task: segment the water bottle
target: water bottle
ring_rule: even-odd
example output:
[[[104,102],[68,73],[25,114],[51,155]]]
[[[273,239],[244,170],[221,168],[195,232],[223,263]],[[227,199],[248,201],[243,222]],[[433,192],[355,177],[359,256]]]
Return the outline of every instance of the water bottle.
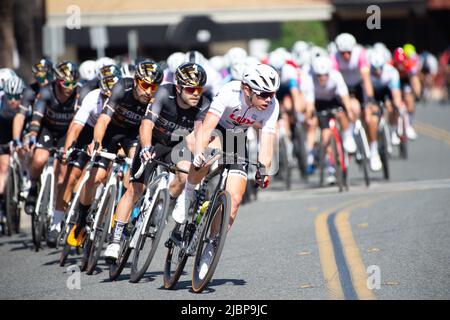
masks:
[[[210,203],[210,201],[205,201],[202,205],[200,209],[200,212],[196,219],[197,224],[199,224],[202,218],[202,217],[206,211]]]

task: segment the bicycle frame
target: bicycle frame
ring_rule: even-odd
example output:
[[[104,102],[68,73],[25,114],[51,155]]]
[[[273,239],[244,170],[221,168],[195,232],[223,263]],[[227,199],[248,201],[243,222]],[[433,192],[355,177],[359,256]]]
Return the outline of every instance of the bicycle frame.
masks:
[[[366,158],[370,159],[371,155],[370,149],[367,138],[365,130],[360,119],[357,119],[355,122],[354,134],[360,134],[362,138],[363,143],[364,151],[366,155]]]
[[[336,118],[332,117],[329,122],[329,126],[335,139],[338,150],[339,155],[339,159],[342,171],[345,172],[348,165],[348,160],[346,156],[345,158],[345,154],[342,145],[342,139],[336,124]]]
[[[53,218],[54,200],[54,194],[55,180],[54,169],[55,151],[51,151],[48,160],[40,177],[40,181],[41,185],[38,197],[35,208],[35,214],[37,213],[36,211],[40,207],[44,192],[44,188],[43,187],[48,177],[50,176],[50,192],[48,205],[47,212],[47,217]]]

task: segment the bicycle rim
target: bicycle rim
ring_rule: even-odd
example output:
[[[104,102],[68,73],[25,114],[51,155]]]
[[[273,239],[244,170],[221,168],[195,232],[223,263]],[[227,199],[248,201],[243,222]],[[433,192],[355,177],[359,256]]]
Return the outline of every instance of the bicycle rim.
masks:
[[[155,254],[164,228],[169,205],[169,197],[167,188],[162,190],[160,190],[157,197],[147,224],[145,227],[145,232],[139,236],[134,252],[130,277],[130,282],[138,282],[143,277],[149,266]],[[145,258],[144,263],[140,265],[139,260],[143,260]],[[151,225],[153,219],[155,226]]]
[[[165,261],[164,274],[164,287],[167,289],[174,289],[182,273],[188,257],[185,251],[180,247],[172,243],[169,248],[166,257]],[[188,224],[181,225],[181,233],[184,237],[187,225]]]
[[[99,208],[96,214],[100,214],[99,219],[96,230],[92,230],[95,234],[89,249],[86,273],[90,275],[93,273],[96,267],[104,245],[108,231],[109,225],[111,218],[112,213],[112,209],[114,205],[114,187],[110,187],[107,191],[107,194],[101,208]]]
[[[192,287],[194,292],[199,293],[203,291],[210,281],[214,273],[218,263],[225,243],[230,216],[231,206],[231,195],[226,191],[221,191],[217,196],[212,209],[208,213],[207,227],[202,231],[201,240],[198,245],[194,263],[192,278]],[[215,248],[213,257],[205,275],[201,274],[201,258],[204,250],[205,244],[211,241],[209,238],[212,227],[219,222],[218,235],[214,238]]]

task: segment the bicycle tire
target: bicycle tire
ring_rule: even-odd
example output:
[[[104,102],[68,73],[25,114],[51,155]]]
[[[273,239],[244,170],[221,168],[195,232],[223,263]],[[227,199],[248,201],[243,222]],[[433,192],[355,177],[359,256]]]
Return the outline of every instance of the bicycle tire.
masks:
[[[405,160],[408,159],[408,138],[406,134],[406,122],[407,120],[405,116],[402,116],[402,134],[400,137],[400,146],[399,144],[400,157]]]
[[[69,256],[71,250],[71,246],[69,244],[65,243],[62,250],[60,254],[59,263],[60,266],[63,267],[64,267],[66,261],[68,256]],[[67,238],[66,239],[67,241]]]
[[[335,170],[335,174],[336,180],[339,190],[339,192],[342,192],[344,187],[343,178],[343,174],[341,166],[340,159],[339,155],[335,138],[332,135],[331,140],[331,144],[333,155],[333,166]]]
[[[123,270],[127,262],[132,250],[133,249],[129,247],[129,241],[131,240],[131,236],[127,238],[122,237],[121,244],[121,248],[118,260],[114,264],[110,264],[109,269],[109,279],[112,281],[116,280],[119,277]]]
[[[220,258],[226,239],[230,216],[231,208],[231,196],[228,192],[223,190],[218,193],[213,203],[212,207],[209,211],[206,226],[203,230],[201,236],[201,241],[199,241],[196,252],[192,277],[192,288],[195,293],[201,293],[208,285],[214,273]],[[208,232],[214,221],[219,208],[222,208],[221,212],[220,223],[221,223],[216,248],[210,265],[206,273],[202,279],[199,275],[200,271],[200,265],[204,244],[206,243],[206,239]]]
[[[305,134],[302,126],[295,125],[292,132],[294,133],[293,145],[294,147],[294,153],[297,159],[298,167],[301,174],[302,179],[306,180],[308,179],[307,168],[307,154],[305,144],[305,138],[304,140]]]
[[[181,275],[184,269],[188,256],[185,251],[185,250],[176,245],[172,243],[169,247],[167,253],[165,261],[163,281],[164,281],[164,286],[166,289],[173,290],[176,286]],[[171,264],[173,256],[178,257],[178,262],[174,271],[172,271]],[[180,227],[182,236],[183,234],[183,239],[185,239],[187,224],[185,223]],[[176,252],[176,254],[173,253]]]
[[[33,241],[34,241],[35,249],[36,253],[41,247],[41,243],[45,237],[45,227],[47,224],[47,214],[46,210],[48,209],[48,204],[50,193],[51,181],[51,177],[48,175],[44,184],[41,188],[44,188],[43,195],[41,200],[40,207],[33,213],[32,218]]]
[[[87,270],[90,249],[92,245],[92,240],[89,239],[88,236],[87,236],[83,245],[83,249],[81,261],[80,270],[83,272]]]
[[[88,259],[87,263],[86,272],[88,275],[92,275],[96,267],[105,243],[107,235],[107,231],[109,227],[109,223],[111,220],[111,216],[114,208],[115,196],[115,186],[110,186],[106,192],[106,196],[101,208],[98,208],[97,214],[100,215],[96,230],[93,230],[95,233],[92,243],[89,249]]]
[[[319,185],[320,187],[324,187],[325,166],[325,162],[326,156],[327,147],[322,146],[322,138],[320,138],[319,157]]]
[[[6,226],[5,234],[11,237],[14,226],[14,222],[15,212],[17,209],[17,203],[13,200],[15,196],[14,193],[15,187],[16,189],[15,183],[14,170],[9,166],[8,173],[8,181],[6,185],[6,199],[5,203],[6,211],[6,219],[5,228]]]
[[[383,175],[384,179],[389,180],[390,177],[389,172],[389,157],[387,147],[386,135],[384,131],[384,128],[380,128],[382,129],[378,132],[378,149],[380,157],[382,163]]]
[[[355,135],[355,139],[357,147],[361,156],[361,158],[359,162],[359,165],[363,172],[365,184],[368,187],[370,185],[370,181],[368,165],[368,161],[369,161],[365,152],[365,148],[363,143],[361,131],[360,131]]]
[[[280,140],[279,153],[280,160],[279,163],[280,163],[279,168],[281,175],[282,179],[284,180],[286,189],[290,191],[291,185],[291,171],[288,160],[287,152],[287,148],[283,139]]]
[[[130,282],[135,283],[141,280],[148,268],[154,256],[163,232],[166,219],[169,207],[169,194],[168,189],[161,189],[155,199],[155,203],[147,224],[145,228],[144,234],[140,234],[134,251],[130,276]],[[156,232],[150,244],[150,249],[143,265],[139,268],[139,259],[146,243],[150,243],[147,241],[149,237],[148,235],[150,231],[152,218],[156,220]],[[157,214],[154,210],[160,208]],[[159,208],[158,204],[162,203]],[[153,217],[155,214],[158,216]]]

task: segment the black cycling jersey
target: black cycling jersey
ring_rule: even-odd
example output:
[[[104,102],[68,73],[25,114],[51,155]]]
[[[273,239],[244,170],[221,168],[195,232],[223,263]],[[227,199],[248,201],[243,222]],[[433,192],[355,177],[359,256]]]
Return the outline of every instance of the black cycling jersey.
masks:
[[[56,97],[56,82],[52,82],[41,89],[37,100],[34,107],[32,121],[36,121],[40,123],[41,126],[45,126],[52,131],[62,132],[67,130],[78,108],[78,91],[76,88],[70,97],[63,103],[59,102]]]
[[[181,108],[177,103],[176,94],[176,86],[173,84],[165,84],[160,87],[157,92],[153,103],[149,104],[144,118],[156,123],[152,135],[152,139],[164,145],[175,145],[180,141],[175,136],[172,141],[172,135],[176,129],[186,130],[190,132],[193,130],[195,121],[203,121],[209,108],[211,102],[207,97],[203,96],[201,97],[197,106],[186,109]]]
[[[134,129],[138,130],[142,119],[146,112],[147,104],[143,104],[136,99],[133,94],[134,84],[134,78],[122,78],[113,87],[109,101],[103,109],[102,114],[106,114],[112,118],[112,123],[119,127],[126,129]]]
[[[9,122],[12,124],[13,119],[17,113],[21,113],[26,114],[25,109],[20,103],[19,106],[14,108],[10,106],[10,105],[7,101],[6,95],[2,95],[0,99],[0,119],[1,123],[5,123]],[[1,131],[5,130],[1,127]]]

